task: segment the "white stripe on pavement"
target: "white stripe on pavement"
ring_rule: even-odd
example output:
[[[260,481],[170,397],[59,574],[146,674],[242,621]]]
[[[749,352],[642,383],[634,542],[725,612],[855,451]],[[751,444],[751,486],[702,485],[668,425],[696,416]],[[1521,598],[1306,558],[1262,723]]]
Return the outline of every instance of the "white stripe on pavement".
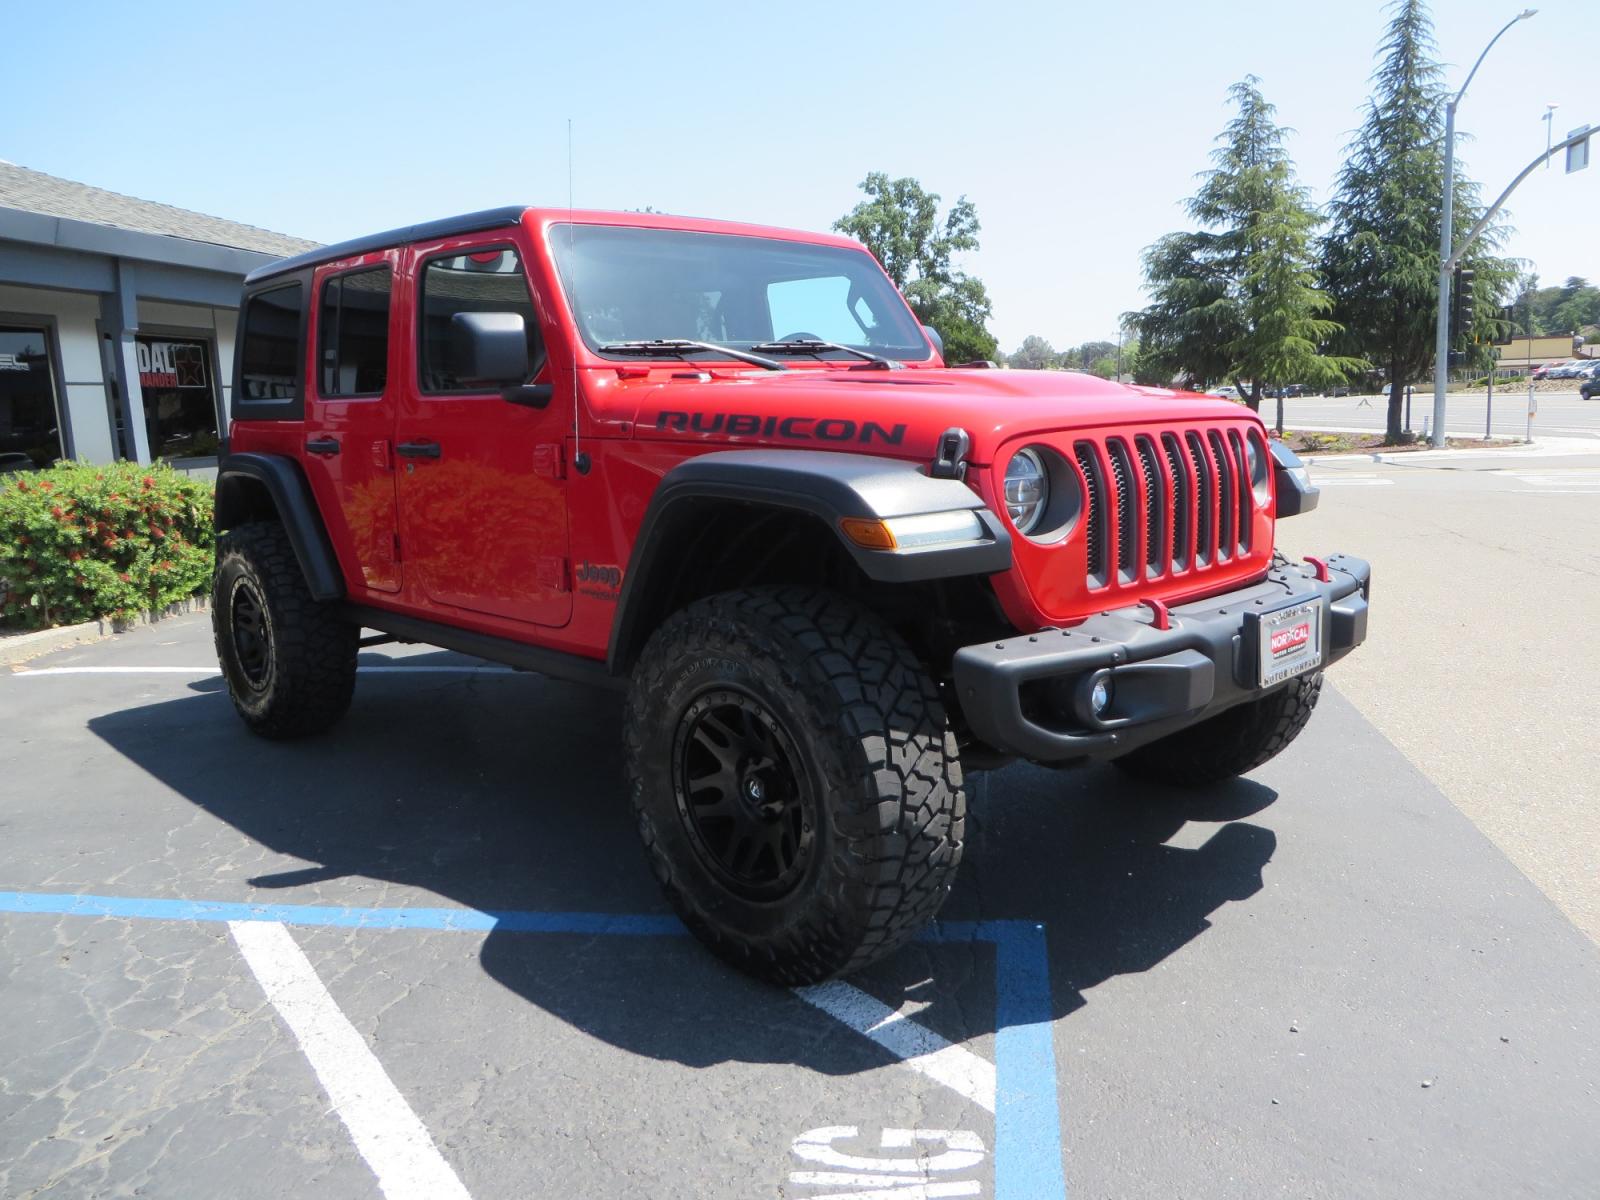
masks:
[[[375,1174],[386,1200],[471,1200],[468,1192],[439,1152],[432,1139],[359,1034],[340,1011],[286,927],[278,922],[229,921],[230,931],[269,1000],[291,1030],[357,1148]]]
[[[191,676],[221,674],[217,665],[204,666],[136,666],[60,667],[29,669],[15,669],[11,674],[23,676],[93,675],[181,674]],[[510,667],[465,665],[394,665],[390,666],[359,666],[358,674],[420,674],[435,673],[458,674],[521,674]]]
[[[913,1070],[949,1088],[990,1113],[995,1112],[996,1066],[967,1049],[951,1042],[851,985],[837,981],[794,990],[799,997],[895,1055]]]
[[[1312,484],[1317,487],[1338,486],[1392,486],[1395,481],[1389,478],[1381,478],[1370,476],[1345,476],[1322,474],[1312,474]]]

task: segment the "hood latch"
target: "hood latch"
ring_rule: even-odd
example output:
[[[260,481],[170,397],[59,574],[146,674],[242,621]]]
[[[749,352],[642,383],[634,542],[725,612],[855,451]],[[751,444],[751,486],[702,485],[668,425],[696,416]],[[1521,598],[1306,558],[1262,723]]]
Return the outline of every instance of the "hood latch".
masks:
[[[970,450],[970,438],[967,432],[959,427],[952,427],[941,434],[937,442],[935,456],[931,464],[929,473],[932,478],[964,479],[967,467],[966,457]]]

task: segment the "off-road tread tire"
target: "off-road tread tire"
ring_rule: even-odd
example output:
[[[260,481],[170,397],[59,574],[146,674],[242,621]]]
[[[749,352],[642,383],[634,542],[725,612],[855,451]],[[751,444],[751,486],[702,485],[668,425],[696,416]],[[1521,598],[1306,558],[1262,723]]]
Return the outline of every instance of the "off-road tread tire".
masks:
[[[668,619],[649,641],[635,669],[624,722],[626,784],[648,860],[667,898],[688,927],[718,955],[755,977],[786,986],[809,984],[854,972],[898,948],[934,916],[948,893],[962,855],[966,802],[956,740],[936,686],[906,642],[862,605],[825,591],[787,585],[728,592],[698,601]],[[680,709],[671,706],[705,687],[710,676],[686,683],[703,664],[714,660],[731,669],[747,669],[762,691],[782,689],[796,718],[785,725],[824,783],[821,800],[830,838],[818,834],[817,866],[793,894],[762,907],[775,928],[740,928],[741,900],[723,898],[686,843],[674,798],[670,746]]]
[[[1114,761],[1116,765],[1137,778],[1179,787],[1206,787],[1245,773],[1265,763],[1286,748],[1301,733],[1317,703],[1323,685],[1323,673],[1315,671],[1259,699],[1239,706],[1140,748]]]
[[[342,616],[336,604],[313,599],[285,530],[278,522],[255,522],[236,527],[219,536],[211,606],[215,647],[235,710],[254,733],[270,739],[289,739],[323,732],[335,725],[349,708],[354,690],[360,627]],[[266,686],[260,693],[250,688],[238,666],[232,642],[229,591],[236,572],[248,573],[265,606],[271,627],[271,659]]]

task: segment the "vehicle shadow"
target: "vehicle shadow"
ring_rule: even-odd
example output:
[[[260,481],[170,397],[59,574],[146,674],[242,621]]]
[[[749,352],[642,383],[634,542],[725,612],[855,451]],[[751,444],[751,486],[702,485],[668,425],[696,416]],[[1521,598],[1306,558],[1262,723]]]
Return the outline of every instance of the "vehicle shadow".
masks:
[[[93,733],[149,775],[266,849],[315,865],[262,875],[218,877],[205,899],[357,904],[339,882],[357,876],[425,890],[451,903],[492,911],[655,913],[666,912],[626,811],[618,764],[620,698],[522,674],[363,673],[350,715],[333,735],[289,744],[266,742],[246,732],[214,680],[196,684],[188,697],[114,711],[89,721]],[[1148,970],[1205,932],[1216,909],[1255,894],[1277,843],[1271,831],[1243,820],[1277,798],[1272,790],[1245,779],[1196,795],[1133,784],[1111,769],[1058,772],[1020,766],[973,778],[966,858],[943,917],[958,920],[1026,920],[1046,925],[1055,1016],[1071,1013],[1105,979]],[[727,1061],[792,1062],[835,1075],[881,1066],[887,1053],[834,1025],[790,993],[758,984],[719,963],[690,938],[539,935],[495,931],[483,940],[481,965],[498,984],[590,1035],[632,1052],[698,1066]],[[918,942],[850,981],[896,1008],[909,997],[919,1002],[918,1020],[956,1041],[994,1032],[994,959],[987,945]],[[412,666],[460,663],[452,654],[406,657]]]

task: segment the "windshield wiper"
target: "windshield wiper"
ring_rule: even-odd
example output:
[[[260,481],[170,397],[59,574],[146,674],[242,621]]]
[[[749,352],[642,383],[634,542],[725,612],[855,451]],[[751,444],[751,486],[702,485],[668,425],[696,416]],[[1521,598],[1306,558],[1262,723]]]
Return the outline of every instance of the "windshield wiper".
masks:
[[[773,353],[806,353],[820,358],[819,350],[832,350],[847,353],[890,369],[904,369],[904,363],[852,346],[814,338],[796,338],[756,344],[752,349]]]
[[[650,340],[611,342],[602,344],[597,348],[601,353],[634,354],[645,356],[669,355],[679,357],[686,357],[686,352],[696,350],[715,353],[770,370],[788,370],[785,365],[770,358],[711,342],[687,339],[655,339]]]

